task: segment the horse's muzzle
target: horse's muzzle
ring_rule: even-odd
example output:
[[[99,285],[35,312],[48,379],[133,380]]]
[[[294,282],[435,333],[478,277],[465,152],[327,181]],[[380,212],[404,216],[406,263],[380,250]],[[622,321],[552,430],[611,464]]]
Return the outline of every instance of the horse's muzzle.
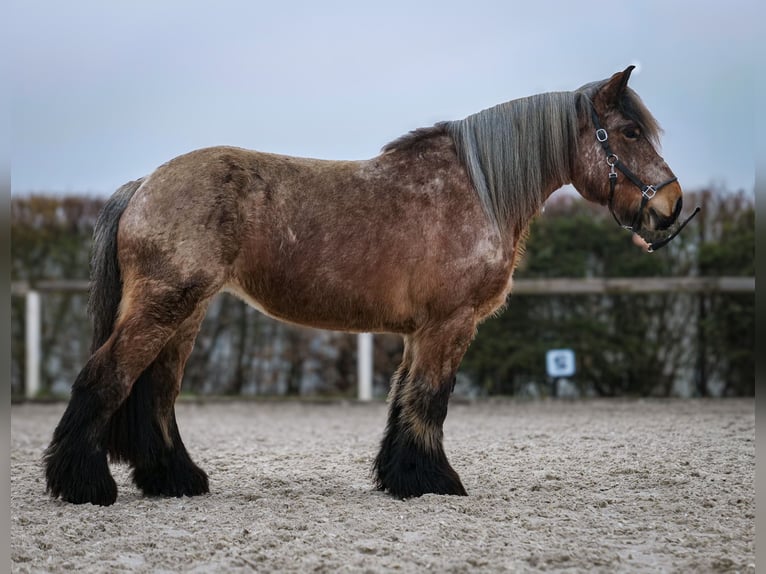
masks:
[[[648,211],[655,230],[663,230],[667,229],[675,223],[680,215],[683,205],[683,201],[682,197],[679,197],[676,203],[672,213],[670,216],[662,216],[657,210],[650,206]]]

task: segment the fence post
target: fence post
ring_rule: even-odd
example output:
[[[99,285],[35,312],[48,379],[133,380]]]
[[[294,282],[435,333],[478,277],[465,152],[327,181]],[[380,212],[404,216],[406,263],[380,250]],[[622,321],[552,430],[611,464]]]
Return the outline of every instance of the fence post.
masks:
[[[360,333],[358,336],[358,358],[357,362],[358,372],[358,399],[361,401],[372,401],[373,389],[372,381],[373,377],[373,335],[370,333]]]
[[[31,399],[36,398],[40,390],[40,366],[41,312],[40,295],[38,291],[31,290],[26,293],[25,300],[26,314],[25,318],[26,352],[25,377],[25,392],[26,398]]]

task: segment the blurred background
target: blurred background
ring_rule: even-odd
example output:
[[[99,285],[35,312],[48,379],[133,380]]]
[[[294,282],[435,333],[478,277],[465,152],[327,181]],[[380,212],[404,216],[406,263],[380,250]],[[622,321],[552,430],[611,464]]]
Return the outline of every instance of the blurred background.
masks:
[[[86,358],[90,334],[85,312],[90,240],[98,209],[118,186],[193,148],[223,144],[331,160],[373,157],[383,144],[416,127],[464,116],[504,101],[545,91],[570,90],[636,64],[631,83],[665,129],[662,153],[685,189],[687,210],[698,203],[704,210],[672,244],[654,255],[641,254],[603,208],[589,204],[569,188],[555,193],[534,225],[507,310],[483,324],[461,367],[456,392],[464,396],[509,395],[537,397],[551,393],[545,352],[562,348],[574,350],[577,370],[557,387],[565,396],[737,396],[754,394],[754,220],[753,113],[765,80],[756,72],[762,50],[754,28],[766,14],[753,0],[722,4],[652,1],[607,6],[602,2],[391,2],[373,5],[347,2],[135,2],[120,4],[78,0],[56,4],[33,1],[12,3],[9,17],[12,189],[12,395],[21,399],[30,367],[40,374],[35,396],[65,396]],[[270,320],[226,294],[212,304],[184,376],[184,393],[207,395],[357,396],[357,336],[292,327]],[[382,398],[401,355],[400,338],[377,334],[373,340],[373,392]],[[39,294],[39,332],[29,333],[29,291]],[[538,280],[563,279],[555,293]],[[39,341],[39,353],[30,359],[29,340]]]

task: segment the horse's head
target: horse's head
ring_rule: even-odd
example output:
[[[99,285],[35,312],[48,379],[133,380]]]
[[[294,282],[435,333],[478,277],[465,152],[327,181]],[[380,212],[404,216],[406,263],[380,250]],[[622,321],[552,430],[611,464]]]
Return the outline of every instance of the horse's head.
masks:
[[[609,80],[586,85],[579,89],[578,122],[578,150],[573,171],[572,184],[587,199],[608,205],[611,212],[619,224],[652,243],[648,250],[657,249],[674,237],[687,220],[671,233],[668,229],[676,224],[682,208],[682,191],[675,176],[658,152],[660,128],[638,96],[627,84],[634,65],[614,75]]]

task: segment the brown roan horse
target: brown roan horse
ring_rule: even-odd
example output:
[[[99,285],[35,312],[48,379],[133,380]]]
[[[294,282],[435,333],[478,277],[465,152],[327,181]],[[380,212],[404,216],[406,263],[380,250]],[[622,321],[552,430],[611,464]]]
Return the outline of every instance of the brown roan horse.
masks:
[[[618,220],[649,241],[678,230],[682,190],[657,150],[659,126],[628,83],[632,66],[607,80],[590,83],[572,92],[547,93],[507,102],[462,119],[416,130],[385,146],[379,156],[363,161],[331,161],[290,157],[230,147],[203,148],[173,159],[144,178],[125,184],[107,202],[96,225],[89,310],[94,326],[92,354],[73,384],[70,401],[44,457],[48,493],[74,503],[113,504],[118,493],[106,457],[132,465],[132,478],[145,495],[188,496],[209,492],[207,475],[190,458],[180,436],[173,410],[187,359],[209,302],[220,291],[232,292],[271,317],[301,325],[344,331],[398,333],[404,337],[404,357],[392,380],[387,426],[372,470],[376,487],[402,499],[429,493],[466,495],[465,489],[443,452],[442,431],[456,371],[479,323],[505,305],[530,221],[553,191],[570,182],[586,199],[609,206]]]

